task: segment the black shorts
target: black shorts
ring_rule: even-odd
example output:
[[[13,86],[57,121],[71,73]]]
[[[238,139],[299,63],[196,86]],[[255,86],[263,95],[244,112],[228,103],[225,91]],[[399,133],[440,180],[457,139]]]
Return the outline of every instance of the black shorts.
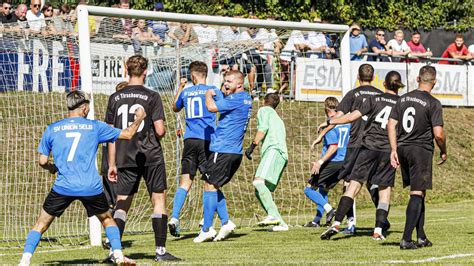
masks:
[[[339,174],[339,179],[343,179],[344,181],[349,182],[349,177],[351,173],[358,155],[361,148],[359,147],[355,148],[351,147],[348,147],[346,151],[346,155],[345,156],[343,165],[341,170]]]
[[[151,195],[152,192],[158,193],[162,193],[167,189],[166,172],[164,163],[160,163],[160,164],[148,166],[140,167],[118,168],[118,180],[116,190],[117,195],[132,195],[138,192],[141,176],[145,181],[148,191]]]
[[[51,190],[45,200],[43,205],[43,209],[49,214],[56,217],[60,217],[73,201],[77,200],[81,201],[81,202],[86,209],[88,217],[105,213],[109,210],[106,197],[104,193],[92,196],[68,196],[62,195],[58,193],[53,190]]]
[[[319,174],[315,175],[312,175],[308,182],[313,188],[316,188],[321,186],[325,188],[326,190],[334,188],[340,180],[338,177],[343,164],[342,160],[341,162],[330,162],[326,163],[321,166]]]
[[[409,146],[399,146],[397,150],[400,165],[403,181],[404,187],[409,186],[411,191],[421,191],[425,190],[432,189],[432,169],[433,151],[430,151],[424,148],[413,145]]]
[[[222,153],[211,153],[205,165],[204,172],[202,179],[215,186],[216,187],[221,187],[229,182],[232,178],[235,173],[238,169],[241,163],[242,159],[242,155],[238,154]]]
[[[184,146],[181,164],[182,169],[181,174],[189,174],[191,179],[193,179],[198,169],[202,175],[204,166],[210,154],[209,147],[210,144],[209,141],[198,139],[189,138],[184,140]]]
[[[395,182],[395,177],[396,169],[391,166],[390,159],[390,153],[388,152],[371,150],[363,147],[360,150],[353,168],[353,170],[349,177],[349,180],[353,180],[362,183],[366,182],[372,185],[377,185],[380,187],[393,187]]]

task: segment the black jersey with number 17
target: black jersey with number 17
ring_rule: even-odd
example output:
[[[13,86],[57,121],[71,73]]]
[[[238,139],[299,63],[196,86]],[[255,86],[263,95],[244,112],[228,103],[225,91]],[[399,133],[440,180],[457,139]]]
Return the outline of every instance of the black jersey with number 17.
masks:
[[[362,146],[363,146],[371,150],[382,151],[390,151],[390,147],[388,139],[387,129],[387,125],[392,108],[394,107],[399,97],[398,95],[387,93],[382,94],[369,97],[364,101],[356,101],[356,108],[363,116],[367,116],[367,121],[362,136]]]
[[[422,147],[433,152],[434,148],[433,137],[434,139],[433,127],[438,126],[443,126],[442,106],[439,100],[435,98],[428,92],[420,90],[415,90],[400,97],[391,113],[390,118],[398,121],[398,146],[409,146],[414,145]]]
[[[159,94],[142,86],[128,86],[110,96],[106,114],[106,123],[113,124],[114,127],[124,129],[131,125],[135,119],[134,111],[139,107],[143,107],[147,115],[145,119],[140,125],[135,136],[130,141],[124,140],[118,140],[116,143],[116,164],[118,168],[147,166],[159,164],[164,162],[163,154],[161,145],[155,131],[154,122],[160,120],[165,120],[165,116],[162,101]]]
[[[362,101],[368,97],[375,95],[381,94],[383,92],[378,89],[374,87],[369,85],[370,86],[360,86],[348,92],[343,98],[336,110],[341,111],[346,114],[355,110],[356,102],[360,97]],[[351,127],[350,136],[348,147],[351,148],[356,148],[361,147],[362,139],[362,133],[365,126],[366,121],[366,117],[363,117],[363,119],[359,119],[351,123]]]

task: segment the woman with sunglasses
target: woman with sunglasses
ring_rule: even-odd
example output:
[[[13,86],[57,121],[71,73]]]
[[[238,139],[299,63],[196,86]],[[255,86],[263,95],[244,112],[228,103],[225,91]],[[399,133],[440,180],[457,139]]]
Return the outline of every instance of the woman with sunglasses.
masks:
[[[53,19],[54,10],[52,4],[48,2],[46,2],[41,10],[44,16],[46,25],[47,34],[56,34],[57,32],[57,31],[54,24]]]

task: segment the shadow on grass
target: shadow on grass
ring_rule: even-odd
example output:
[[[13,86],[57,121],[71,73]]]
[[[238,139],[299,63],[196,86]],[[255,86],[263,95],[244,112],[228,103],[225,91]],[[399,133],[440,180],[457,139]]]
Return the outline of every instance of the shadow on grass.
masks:
[[[105,263],[101,260],[91,259],[83,258],[85,259],[62,260],[56,260],[46,261],[45,264],[52,264],[69,265],[73,265],[77,264],[88,265],[94,264]]]
[[[180,241],[192,238],[194,238],[199,234],[195,233],[189,233],[185,234],[180,234],[182,235],[178,238],[174,238],[170,240],[174,241]]]
[[[373,233],[373,228],[363,227],[359,227],[361,228],[357,228],[356,234],[345,234],[339,233],[338,235],[339,237],[332,239],[335,240],[340,240],[347,239],[355,237],[372,237]],[[384,236],[388,238],[390,234],[395,233],[401,233],[401,231],[391,230],[387,231],[389,232],[384,232]],[[397,246],[399,244],[398,242]]]
[[[155,255],[148,254],[144,253],[132,253],[128,255],[128,257],[136,261],[139,260],[148,259],[153,260],[155,259]]]
[[[383,246],[395,246],[399,247],[400,246],[400,242],[394,241],[390,242],[384,242],[380,244]]]

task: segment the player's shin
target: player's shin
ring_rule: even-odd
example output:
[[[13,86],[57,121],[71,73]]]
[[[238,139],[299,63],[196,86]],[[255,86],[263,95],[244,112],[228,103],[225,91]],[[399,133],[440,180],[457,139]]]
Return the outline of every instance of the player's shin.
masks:
[[[403,240],[407,241],[411,241],[412,239],[412,233],[417,224],[419,220],[422,209],[422,205],[423,197],[420,195],[410,195],[410,199],[406,210],[406,221],[403,236]]]
[[[180,213],[185,202],[187,195],[188,191],[181,187],[179,187],[176,192],[174,198],[172,213],[171,218],[175,218],[175,219],[179,220]]]
[[[226,203],[226,199],[224,195],[221,190],[217,190],[217,212],[222,225],[226,225],[229,220],[229,216],[227,207]]]
[[[382,229],[386,220],[388,216],[389,207],[389,203],[380,201],[377,208],[376,213],[376,221],[375,225],[374,234],[382,235]]]
[[[421,211],[420,216],[418,222],[416,226],[417,236],[418,239],[426,239],[426,235],[424,230],[425,214],[425,199],[423,196]]]
[[[283,222],[282,218],[281,216],[275,203],[274,203],[272,195],[270,191],[266,185],[264,180],[256,180],[252,182],[258,193],[264,207],[267,211],[269,216],[279,219],[282,224]]]
[[[157,213],[153,213],[151,219],[152,217],[152,225],[154,233],[156,250],[156,253],[160,255],[164,255],[166,252],[165,245],[166,247],[167,229],[168,215]]]
[[[350,197],[346,196],[342,196],[340,200],[339,204],[337,208],[335,217],[334,226],[339,226],[345,216],[349,210],[349,209],[353,207],[354,199]]]
[[[202,228],[203,231],[206,232],[212,227],[214,215],[217,209],[218,200],[217,199],[217,191],[205,191],[203,194],[203,208],[204,224]]]
[[[116,223],[120,233],[120,239],[122,238],[125,227],[126,222],[127,218],[127,214],[124,210],[118,209],[116,210],[115,211],[113,216],[115,223]]]
[[[37,231],[33,230],[31,230],[28,234],[27,239],[26,239],[24,248],[22,260],[25,259],[29,260],[34,252],[40,241],[41,237],[41,233]]]

